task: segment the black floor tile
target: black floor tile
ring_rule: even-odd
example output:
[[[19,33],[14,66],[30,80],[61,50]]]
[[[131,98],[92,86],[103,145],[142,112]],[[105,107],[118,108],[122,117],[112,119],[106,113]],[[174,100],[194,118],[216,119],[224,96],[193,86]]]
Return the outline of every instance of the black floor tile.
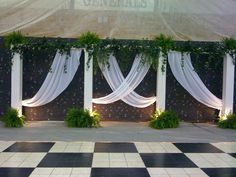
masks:
[[[91,177],[150,177],[149,173],[148,172],[145,168],[93,168],[91,171]]]
[[[230,153],[230,155],[236,158],[236,153]]]
[[[174,145],[184,153],[222,153],[224,152],[214,146],[208,143],[174,143]]]
[[[3,151],[6,152],[48,152],[54,144],[53,142],[16,142],[5,150]]]
[[[93,154],[91,153],[48,153],[39,164],[38,167],[90,167],[92,166]]]
[[[0,177],[27,177],[31,174],[34,169],[35,168],[0,168]]]
[[[210,177],[236,177],[236,168],[205,168],[203,169],[202,170]]]
[[[197,167],[192,161],[183,154],[181,153],[141,153],[140,155],[142,159],[146,166],[147,167],[169,167],[180,168]]]
[[[95,148],[94,152],[108,152],[106,153],[113,152],[124,152],[122,153],[131,152],[138,152],[134,144],[132,143],[95,143]]]

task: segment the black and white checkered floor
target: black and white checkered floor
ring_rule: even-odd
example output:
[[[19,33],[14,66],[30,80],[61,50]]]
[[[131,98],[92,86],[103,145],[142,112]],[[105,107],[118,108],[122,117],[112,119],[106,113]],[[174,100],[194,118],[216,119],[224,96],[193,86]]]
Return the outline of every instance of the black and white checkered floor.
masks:
[[[204,143],[179,143],[157,142],[142,142],[124,143],[102,142],[18,142],[0,141],[0,177],[89,177],[175,177],[236,177],[236,142]]]

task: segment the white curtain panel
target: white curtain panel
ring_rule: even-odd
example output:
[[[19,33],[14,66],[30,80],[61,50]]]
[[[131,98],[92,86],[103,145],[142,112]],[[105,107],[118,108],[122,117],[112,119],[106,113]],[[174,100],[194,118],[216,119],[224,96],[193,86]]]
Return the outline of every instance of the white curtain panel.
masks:
[[[39,90],[33,98],[21,101],[23,106],[31,107],[35,107],[44,105],[52,101],[64,91],[68,86],[72,80],[77,70],[80,63],[81,49],[72,49],[70,55],[71,56],[66,56],[66,54],[61,54],[57,52],[52,65],[51,68],[51,72],[49,72],[44,82]],[[66,70],[65,72],[65,68],[66,66]]]
[[[110,54],[109,61],[110,66],[102,66],[101,62],[99,65],[103,74],[109,85],[113,91],[112,93],[104,97],[93,99],[93,103],[100,104],[107,104],[112,103],[116,101],[121,100],[130,105],[134,107],[143,108],[147,107],[151,105],[156,101],[156,97],[151,97],[149,98],[143,97],[137,94],[134,90],[141,82],[147,73],[150,67],[150,64],[142,64],[141,61],[141,56],[137,55],[134,61],[130,72],[126,78],[125,79],[120,69],[115,57],[111,55]]]
[[[204,84],[198,75],[195,71],[192,65],[191,60],[190,54],[183,54],[184,60],[184,64],[182,67],[182,54],[179,52],[172,51],[174,52],[169,52],[168,57],[168,61],[172,72],[177,81],[197,100],[207,106],[213,108],[220,110],[222,109],[222,100],[213,95]]]

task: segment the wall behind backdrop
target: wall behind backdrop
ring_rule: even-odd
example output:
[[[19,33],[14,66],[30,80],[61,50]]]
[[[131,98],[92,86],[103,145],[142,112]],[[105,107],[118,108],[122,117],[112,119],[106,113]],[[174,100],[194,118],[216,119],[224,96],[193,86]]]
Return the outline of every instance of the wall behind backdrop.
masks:
[[[65,91],[61,94],[53,101],[45,105],[38,107],[31,108],[29,107],[24,107],[23,110],[24,115],[26,116],[28,120],[64,120],[66,114],[68,110],[68,108],[75,107],[83,108],[84,90],[84,54],[81,57],[81,63],[76,74],[75,74],[74,78],[70,84]],[[50,53],[41,52],[39,53],[35,53],[33,59],[30,55],[25,57],[23,65],[24,66],[23,73],[23,99],[32,98],[37,92],[43,83],[49,71],[55,55],[57,51],[53,51]],[[48,54],[50,57],[48,58]]]
[[[10,55],[8,50],[4,47],[4,43],[3,38],[0,38],[0,116],[2,116],[10,105],[11,99],[11,62],[8,60],[7,59]]]
[[[64,118],[68,109],[74,106],[81,108],[83,107],[84,75],[83,66],[83,55],[82,55],[80,66],[73,80],[69,86],[60,96],[50,103],[46,105],[34,108],[24,107],[23,112],[26,116],[27,120],[64,120]],[[166,104],[166,109],[171,109],[177,112],[183,120],[191,122],[205,122],[212,121],[216,118],[217,111],[207,107],[195,100],[175,79],[168,65],[167,69]],[[51,53],[42,52],[26,55],[24,59],[23,80],[23,99],[31,98],[39,89],[48,73],[56,51],[52,51]],[[130,106],[121,101],[120,101],[107,105],[103,105],[93,104],[93,108],[99,112],[102,116],[102,120],[134,121],[144,121],[149,120],[150,115],[155,111],[155,104],[152,105],[146,108],[141,109]],[[0,38],[0,114],[2,115],[10,105],[10,100],[11,78],[10,67],[9,56],[9,52],[4,47],[2,38]],[[210,91],[221,99],[222,89],[222,68],[220,69],[210,69],[206,70],[202,69],[197,72]],[[135,91],[139,94],[146,97],[152,96],[156,94],[156,73],[154,70],[150,70],[144,79]],[[100,71],[94,76],[93,89],[93,94],[94,98],[104,96],[112,92]],[[128,64],[129,67],[123,71],[124,75],[127,75],[131,67],[135,54],[129,59]],[[234,103],[234,110],[236,109],[236,105]],[[236,103],[236,96],[233,97]]]
[[[197,122],[202,122],[213,121],[215,120],[217,115],[218,115],[218,111],[212,108],[210,108],[199,102],[190,95],[178,82],[173,75],[169,66],[168,64],[167,66],[167,77],[166,94],[167,92],[166,99],[166,108],[169,109],[174,110],[179,113],[179,114],[183,120]],[[204,68],[197,71],[198,74],[201,79],[208,89],[216,96],[221,99],[222,97],[223,74],[223,68],[222,66],[220,70],[216,69],[209,69],[205,70]],[[204,66],[203,62],[205,58],[202,54],[201,58],[203,59],[201,63],[200,61],[200,66]],[[192,61],[194,64],[195,58],[196,57],[192,56]],[[223,62],[222,65],[223,67]]]

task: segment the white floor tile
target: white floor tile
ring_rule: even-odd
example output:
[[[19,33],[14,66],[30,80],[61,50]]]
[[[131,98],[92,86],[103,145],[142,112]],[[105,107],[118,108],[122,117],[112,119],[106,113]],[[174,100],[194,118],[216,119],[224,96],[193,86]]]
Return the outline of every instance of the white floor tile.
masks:
[[[91,171],[91,168],[72,168],[71,176],[72,175],[90,175]]]
[[[95,157],[102,158],[109,158],[109,153],[94,153],[93,156],[93,158],[97,158]]]
[[[70,175],[50,175],[50,177],[70,177]]]
[[[110,167],[110,162],[108,161],[93,161],[92,166],[93,167]]]
[[[74,152],[75,153],[92,153],[94,151],[94,147],[95,143],[93,142],[56,142],[52,148],[51,147],[50,152],[63,152],[67,153],[66,152],[70,153]]]
[[[110,163],[110,167],[112,167],[116,168],[117,166],[117,168],[120,167],[118,168],[124,167],[124,168],[128,167],[126,162],[124,161],[111,161]]]
[[[46,154],[47,153],[22,153],[19,152],[15,153],[1,153],[0,155],[0,159],[4,159],[5,160],[1,163],[1,167],[13,167],[13,165],[16,165],[16,167],[36,167]]]
[[[170,175],[187,175],[186,171],[182,168],[166,168],[167,174]]]
[[[171,143],[167,142],[135,142],[136,147],[139,153],[181,153],[181,151],[175,146]]]
[[[236,168],[236,159],[233,157],[227,154],[221,153],[186,153],[184,154],[193,161],[197,166],[202,168],[213,167],[217,167],[222,168],[231,167],[235,165]]]
[[[24,162],[23,161],[30,155],[27,153],[15,153],[12,157],[8,159],[9,162],[20,161]]]
[[[171,177],[168,175],[159,175],[151,174],[150,177]]]
[[[166,172],[165,168],[147,168],[147,169],[149,173],[149,174],[156,175],[168,175],[167,170]]]
[[[109,153],[109,156],[110,160],[115,160],[118,159],[116,160],[121,159],[125,160],[125,157],[124,153]]]
[[[186,173],[187,174],[190,176],[203,176],[207,177],[209,175],[204,174],[206,173],[204,172],[199,168],[184,168],[184,170]]]
[[[54,168],[35,168],[31,174],[34,175],[50,175],[52,172]]]
[[[236,153],[236,142],[221,142],[217,143],[210,143],[219,149],[227,153]]]
[[[11,145],[15,143],[14,141],[0,141],[0,152],[4,151],[6,149],[11,146]]]
[[[14,156],[15,153],[9,153],[5,152],[7,153],[3,152],[1,153],[0,154],[0,165],[4,162],[11,158],[13,156]]]
[[[26,162],[22,162],[19,166],[20,167],[35,167],[33,168],[38,167],[36,166],[40,163],[38,162],[34,162],[36,161],[32,162],[24,161]]]
[[[50,175],[32,175],[32,174],[28,177],[50,177]]]
[[[52,175],[71,175],[72,169],[73,168],[54,168],[51,174]]]
[[[145,164],[143,162],[137,161],[128,161],[127,164],[128,167],[131,168],[145,168]]]
[[[22,162],[20,161],[5,161],[7,162],[3,162],[1,165],[1,167],[19,167],[20,166]]]

